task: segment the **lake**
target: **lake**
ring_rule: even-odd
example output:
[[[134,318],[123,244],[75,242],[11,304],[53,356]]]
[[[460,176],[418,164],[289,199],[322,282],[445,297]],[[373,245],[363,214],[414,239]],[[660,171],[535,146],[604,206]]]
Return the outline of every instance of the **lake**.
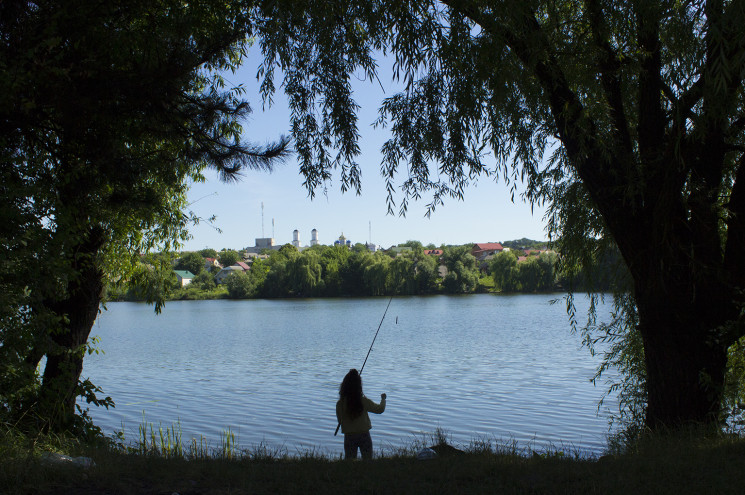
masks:
[[[108,434],[123,429],[127,439],[136,440],[142,420],[164,428],[179,423],[185,443],[201,435],[214,447],[220,446],[220,437],[229,427],[241,448],[254,449],[261,445],[293,455],[311,451],[338,456],[343,450],[343,435],[333,437],[339,383],[350,367],[361,367],[389,300],[383,297],[352,299],[245,300],[185,301],[169,302],[158,316],[149,305],[134,303],[109,303],[90,334],[99,337],[102,354],[86,357],[83,373],[115,400],[117,406],[110,410],[91,408],[91,417]],[[377,402],[384,391],[388,396],[386,412],[372,417],[375,451],[405,447],[441,428],[456,447],[483,440],[542,450],[549,446],[600,455],[608,433],[608,408],[617,408],[616,400],[609,400],[598,413],[597,404],[607,387],[589,382],[601,359],[580,346],[580,336],[571,333],[563,294],[519,295],[478,295],[454,296],[394,297],[362,375],[365,394]],[[583,296],[576,297],[578,315],[583,315],[588,303]],[[607,303],[598,314],[606,315],[610,308]]]

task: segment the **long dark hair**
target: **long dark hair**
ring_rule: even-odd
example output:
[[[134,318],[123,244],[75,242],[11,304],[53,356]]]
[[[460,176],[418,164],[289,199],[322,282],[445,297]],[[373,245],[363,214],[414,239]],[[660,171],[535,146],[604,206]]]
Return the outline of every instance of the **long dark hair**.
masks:
[[[362,384],[361,377],[356,369],[350,369],[344,378],[340,386],[339,391],[340,398],[344,403],[349,416],[353,419],[361,415],[364,409],[362,399],[363,395],[362,390]]]

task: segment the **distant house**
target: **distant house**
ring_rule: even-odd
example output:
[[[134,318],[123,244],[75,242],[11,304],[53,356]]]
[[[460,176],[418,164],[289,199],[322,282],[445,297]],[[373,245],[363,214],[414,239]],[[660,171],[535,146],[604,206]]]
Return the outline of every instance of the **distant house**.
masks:
[[[250,267],[257,260],[264,260],[269,258],[269,255],[265,254],[259,254],[255,252],[245,252],[243,255],[243,263]]]
[[[216,258],[209,257],[205,257],[205,269],[210,272],[217,268],[218,269],[222,268],[222,267]]]
[[[443,255],[443,250],[439,249],[425,249],[424,252],[425,255],[435,256],[439,256],[438,257]]]
[[[174,270],[179,283],[182,287],[188,285],[192,280],[195,276],[190,271],[184,270]]]
[[[226,267],[222,268],[215,276],[215,283],[219,284],[223,283],[226,278],[230,275],[234,273],[244,273],[245,269],[237,264]]]
[[[485,260],[488,256],[492,256],[501,252],[504,250],[503,246],[499,243],[478,243],[473,246],[471,253],[477,260],[481,261]]]
[[[250,270],[250,266],[247,263],[240,261],[235,264],[239,266],[245,271],[249,271]]]

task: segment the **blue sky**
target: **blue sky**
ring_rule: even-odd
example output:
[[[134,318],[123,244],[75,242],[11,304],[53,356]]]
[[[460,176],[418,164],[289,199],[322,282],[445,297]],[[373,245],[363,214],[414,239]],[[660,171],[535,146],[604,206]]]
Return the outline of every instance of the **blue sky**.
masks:
[[[499,242],[525,237],[538,240],[546,239],[544,209],[526,204],[516,195],[513,203],[507,186],[484,177],[467,190],[463,201],[448,200],[428,218],[424,216],[429,198],[410,203],[406,218],[387,214],[385,186],[379,172],[381,147],[388,136],[387,130],[371,127],[383,98],[392,94],[394,86],[386,76],[380,76],[386,93],[378,85],[363,81],[355,84],[355,98],[360,106],[359,121],[361,155],[358,159],[362,170],[362,193],[358,196],[353,192],[341,193],[338,175],[328,186],[325,194],[319,190],[311,201],[305,188],[296,158],[292,156],[271,173],[247,171],[238,183],[223,184],[209,171],[205,183],[193,184],[189,193],[190,209],[202,218],[217,217],[214,224],[221,232],[204,222],[191,228],[193,238],[185,244],[183,250],[196,250],[208,247],[219,250],[223,248],[236,249],[253,246],[255,237],[274,237],[277,244],[291,243],[293,230],[298,229],[301,245],[308,245],[312,229],[318,229],[320,244],[330,244],[342,234],[353,242],[372,242],[385,248],[410,240],[416,240],[426,244],[462,244],[476,242]],[[260,144],[275,140],[282,134],[289,135],[289,113],[282,88],[278,90],[271,108],[263,108],[255,76],[260,59],[258,48],[253,48],[240,71],[226,77],[234,85],[242,84],[247,90],[244,96],[251,104],[254,113],[244,125],[245,138]],[[262,232],[262,202],[264,206]]]

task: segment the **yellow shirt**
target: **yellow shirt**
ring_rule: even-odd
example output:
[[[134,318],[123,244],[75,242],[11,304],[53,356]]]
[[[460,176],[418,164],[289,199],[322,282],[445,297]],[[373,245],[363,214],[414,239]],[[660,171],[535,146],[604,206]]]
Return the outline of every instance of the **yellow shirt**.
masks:
[[[379,414],[383,413],[385,409],[386,403],[385,398],[382,399],[380,405],[376,403],[364,396],[362,398],[363,408],[363,412],[357,417],[353,419],[349,417],[346,411],[346,404],[340,399],[336,405],[336,413],[339,424],[341,424],[341,430],[343,434],[352,433],[365,433],[371,429],[371,423],[368,412]]]

